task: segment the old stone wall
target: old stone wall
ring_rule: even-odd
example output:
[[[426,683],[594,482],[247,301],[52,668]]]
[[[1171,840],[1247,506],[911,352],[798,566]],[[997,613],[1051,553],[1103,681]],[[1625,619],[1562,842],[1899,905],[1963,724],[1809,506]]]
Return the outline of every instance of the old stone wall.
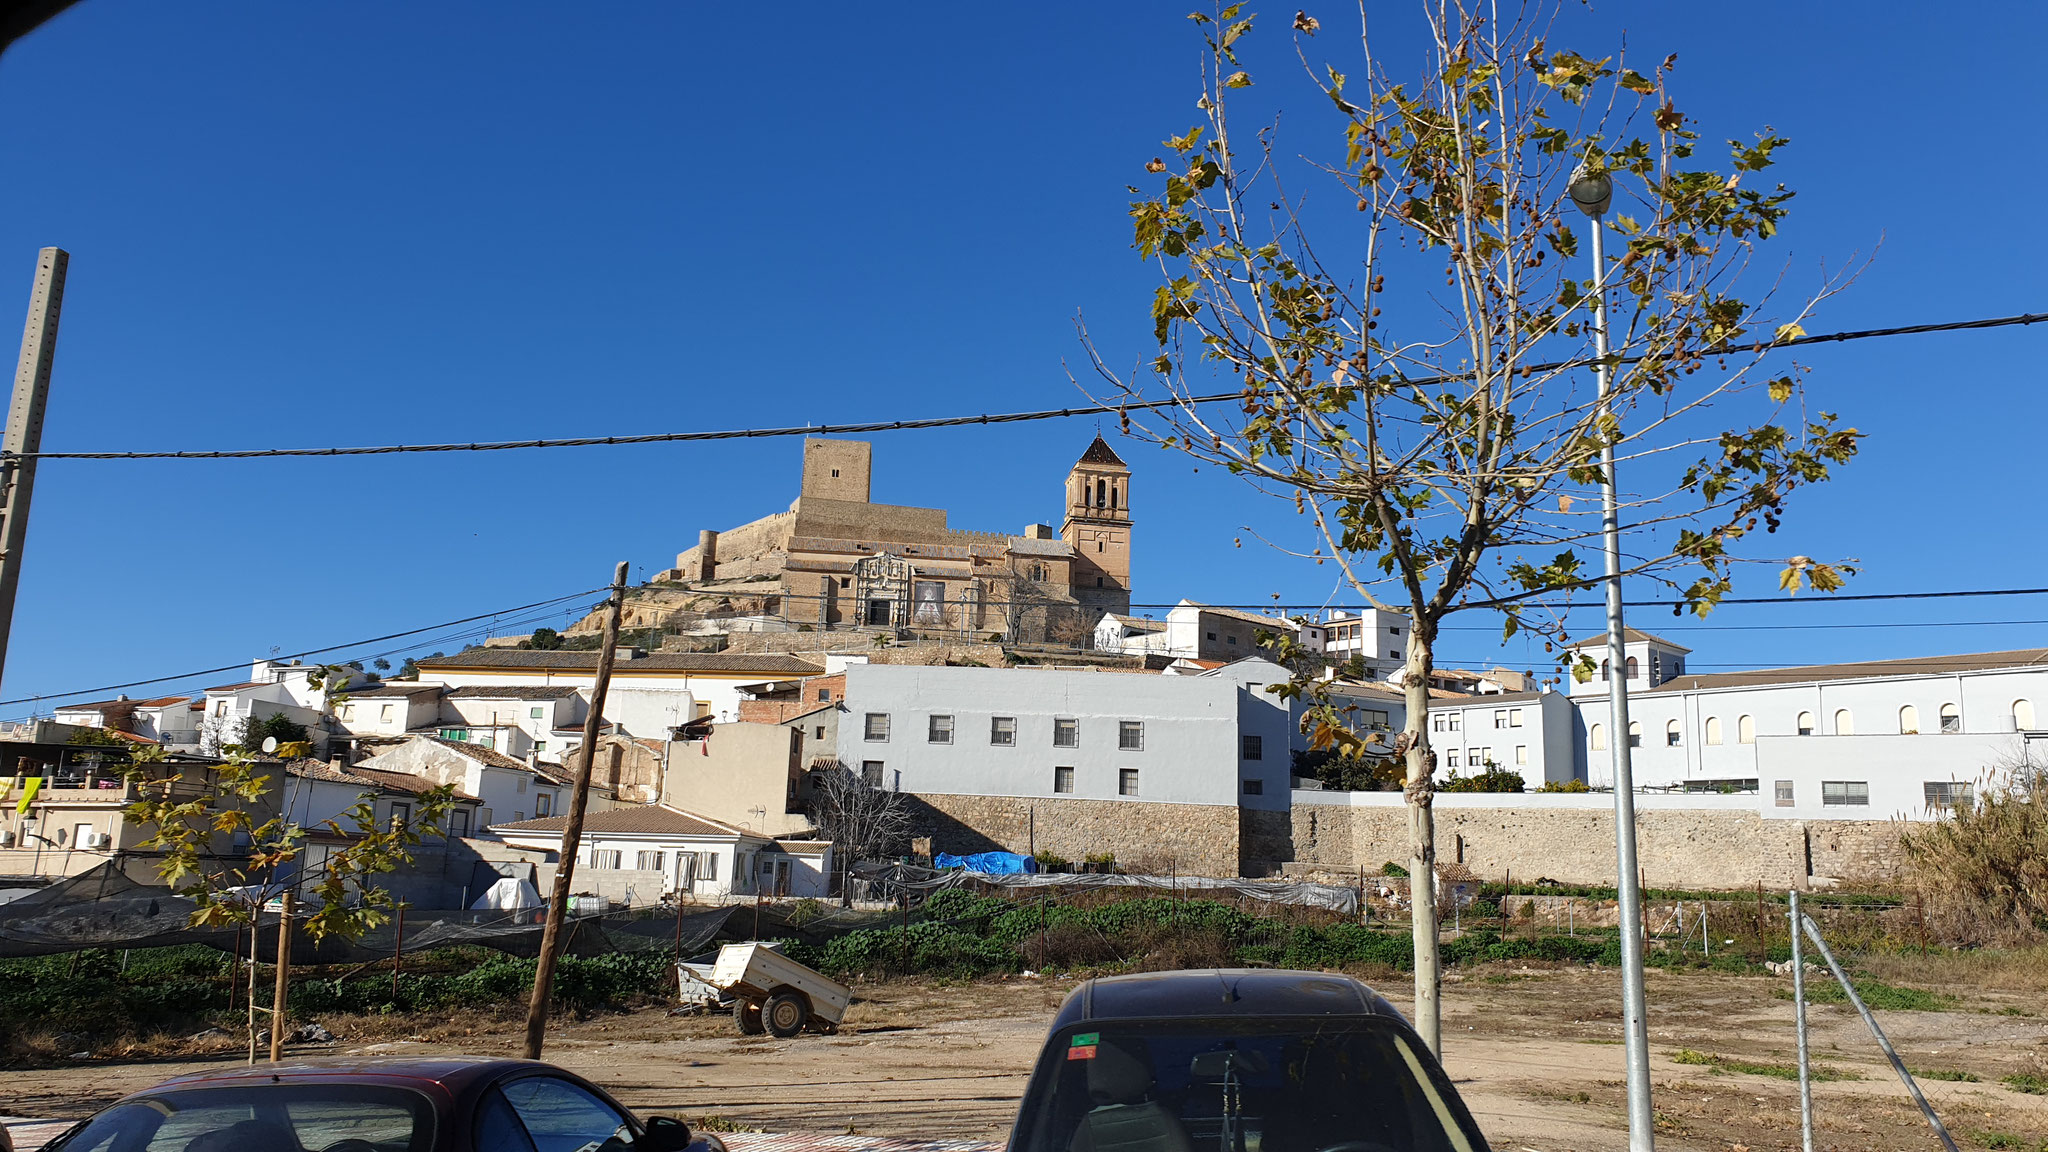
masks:
[[[732,529],[720,531],[715,542],[716,569],[714,575],[720,578],[751,573],[740,570],[747,560],[782,550],[797,517],[793,511],[774,514]],[[694,546],[678,555],[676,567],[682,579],[694,582],[697,578],[698,547]]]
[[[806,495],[800,498],[795,509],[797,535],[835,539],[907,544],[949,544],[947,513],[941,509],[824,499]]]
[[[1225,877],[1240,875],[1240,812],[1235,806],[1144,803],[1134,801],[984,796],[912,793],[913,836],[930,836],[935,851],[959,854],[995,850],[1024,853],[1034,846],[1077,862],[1094,853],[1110,852],[1124,870]]]
[[[1001,667],[1009,663],[1002,645],[976,641],[931,641],[893,644],[886,648],[876,648],[873,633],[853,631],[813,632],[730,633],[727,651],[738,653],[780,653],[815,659],[820,665],[827,653],[864,655],[875,664],[938,666],[949,664]]]
[[[1243,876],[1262,877],[1278,874],[1284,863],[1294,859],[1293,828],[1289,812],[1239,809],[1240,856]]]
[[[1898,825],[1877,822],[1767,820],[1753,812],[1724,809],[1638,809],[1638,845],[1643,879],[1652,887],[1710,889],[1821,887],[1839,880],[1882,880],[1896,872]],[[1614,885],[1614,820],[1611,810],[1581,809],[1439,807],[1435,808],[1438,859],[1463,864],[1487,880],[1549,878],[1565,884]],[[1406,865],[1410,855],[1410,816],[1406,807],[1357,807],[1297,803],[1292,810],[1293,857],[1288,872],[1355,873],[1360,866],[1375,874],[1389,861]]]

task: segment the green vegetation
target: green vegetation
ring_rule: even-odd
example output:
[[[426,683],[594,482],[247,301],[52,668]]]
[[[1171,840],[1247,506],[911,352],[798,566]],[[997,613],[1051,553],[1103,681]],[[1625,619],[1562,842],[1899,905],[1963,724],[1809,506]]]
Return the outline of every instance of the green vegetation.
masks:
[[[1981,1077],[1973,1073],[1961,1070],[1949,1069],[1940,1069],[1926,1070],[1914,1069],[1911,1074],[1918,1079],[1926,1080],[1973,1083],[1981,1082]]]
[[[1798,1077],[1797,1065],[1756,1062],[1701,1052],[1690,1049],[1682,1049],[1672,1057],[1675,1063],[1707,1067],[1718,1073],[1740,1073],[1796,1081]],[[1812,1081],[1828,1081],[1858,1079],[1856,1075],[1840,1071],[1819,1063],[1813,1063],[1808,1070]]]
[[[1447,781],[1440,786],[1439,790],[1447,792],[1476,793],[1519,793],[1525,791],[1525,780],[1519,773],[1487,762],[1481,772],[1469,777],[1460,776],[1455,768],[1450,770]]]
[[[1999,1152],[2048,1152],[2048,1141],[2037,1142],[2027,1137],[2001,1132],[1985,1130],[1978,1130],[1970,1134],[1971,1140],[1981,1147]]]
[[[1872,1010],[1944,1011],[1956,1007],[1955,997],[1918,989],[1893,985],[1874,980],[1856,980],[1855,985],[1859,998]],[[1806,984],[1806,999],[1812,1003],[1847,1003],[1847,997],[1838,983],[1830,979],[1809,979]],[[1791,999],[1790,990],[1780,989],[1774,994],[1781,999]]]
[[[2023,1072],[2002,1077],[2000,1083],[2019,1092],[2036,1095],[2048,1095],[2048,1075],[2037,1073]]]
[[[1987,789],[1970,804],[1958,804],[1947,817],[1905,834],[1900,843],[1911,866],[1905,870],[1908,887],[1919,899],[1928,926],[1943,942],[1970,945],[2026,945],[2048,940],[2048,779],[2039,779],[2035,786]],[[2010,771],[2018,778],[2041,773],[2038,768],[2014,764],[1997,766],[1994,771]]]

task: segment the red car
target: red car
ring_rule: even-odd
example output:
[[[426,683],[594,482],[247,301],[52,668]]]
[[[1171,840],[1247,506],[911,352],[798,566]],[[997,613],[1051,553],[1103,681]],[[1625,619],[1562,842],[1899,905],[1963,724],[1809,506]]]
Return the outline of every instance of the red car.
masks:
[[[43,1152],[687,1152],[726,1152],[715,1136],[694,1137],[686,1124],[668,1117],[638,1118],[589,1081],[551,1065],[533,1061],[450,1057],[327,1061],[237,1067],[179,1077],[127,1097],[64,1133]]]

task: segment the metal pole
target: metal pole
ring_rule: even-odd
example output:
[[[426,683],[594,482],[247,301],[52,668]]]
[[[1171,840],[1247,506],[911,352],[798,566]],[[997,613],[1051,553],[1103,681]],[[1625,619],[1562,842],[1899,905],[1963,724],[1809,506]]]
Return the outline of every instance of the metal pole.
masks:
[[[1871,1032],[1892,1067],[1948,1152],[1957,1152],[1956,1146],[1947,1130],[1920,1090],[1916,1082],[1827,946],[1815,922],[1809,917],[1802,916],[1800,921],[1806,933],[1820,952],[1835,977]]]
[[[1803,973],[1804,963],[1799,924],[1801,917],[1798,890],[1789,892],[1790,909],[1791,959],[1793,974],[1802,1137],[1802,1152],[1813,1152],[1813,1111],[1810,1076],[1808,1027]]]
[[[561,941],[560,933],[566,916],[575,864],[587,808],[590,783],[613,664],[630,565],[621,561],[616,567],[589,710],[584,727],[575,784],[561,842],[558,860],[528,1012],[523,1053],[526,1059],[540,1059],[551,993],[552,981]]]
[[[0,674],[4,674],[36,468],[32,453],[39,451],[68,263],[68,252],[53,247],[40,250],[22,342],[15,386],[4,437],[4,460],[0,460]]]
[[[288,993],[291,929],[294,906],[294,895],[288,891],[282,895],[277,937],[277,958],[271,1015],[270,1062],[276,1063],[282,1060],[285,1013]]]
[[[405,903],[400,902],[395,911],[394,967],[392,971],[391,990],[392,1004],[396,1004],[399,994],[400,978],[402,971],[404,920]]]
[[[1644,980],[1644,946],[1640,930],[1642,909],[1639,885],[1625,648],[1615,448],[1610,438],[1601,445],[1603,542],[1608,643],[1611,760],[1614,790],[1628,1108],[1631,1152],[1650,1152],[1654,1145]],[[1592,298],[1600,412],[1603,422],[1608,415],[1612,384],[1604,282],[1605,271],[1603,214],[1593,214],[1591,251],[1595,275]]]
[[[258,972],[258,943],[260,932],[261,907],[259,903],[252,912],[249,942],[247,1002],[246,1006],[247,1020],[247,1063],[253,1065],[256,1061],[256,987]]]

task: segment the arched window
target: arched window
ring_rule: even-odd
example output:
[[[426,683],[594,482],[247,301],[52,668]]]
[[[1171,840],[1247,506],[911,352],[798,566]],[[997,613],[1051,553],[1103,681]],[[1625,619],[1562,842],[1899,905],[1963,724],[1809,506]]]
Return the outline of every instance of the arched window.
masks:
[[[1633,748],[1641,747],[1642,741],[1642,724],[1637,721],[1632,721],[1629,726],[1628,734],[1629,746]]]
[[[1601,680],[1608,683],[1611,679],[1611,660],[1603,659],[1601,663]]]
[[[2025,731],[2034,729],[2035,725],[2034,711],[2030,700],[2024,699],[2017,699],[2012,703],[2011,712],[2015,731]]]
[[[1676,719],[1667,721],[1666,730],[1666,740],[1667,746],[1680,746],[1682,741],[1680,722]]]
[[[1849,735],[1854,733],[1853,718],[1849,709],[1838,709],[1834,715],[1834,722],[1833,733],[1839,735]]]
[[[1101,507],[1106,506],[1107,502],[1107,495],[1106,497],[1107,485],[1105,480],[1098,479],[1096,483],[1096,497],[1095,502],[1096,506]]]
[[[1753,717],[1749,715],[1740,715],[1737,722],[1739,744],[1755,744],[1755,726]]]
[[[1959,733],[1961,729],[1960,713],[1957,705],[1950,703],[1944,703],[1940,709],[1940,732],[1945,733]]]
[[[1704,722],[1704,743],[1711,746],[1717,746],[1722,744],[1722,727],[1719,718],[1709,716]]]
[[[1605,730],[1602,724],[1594,723],[1590,729],[1590,750],[1595,751],[1605,751],[1607,747]]]
[[[1632,656],[1627,658],[1626,663],[1626,679],[1633,681],[1639,678],[1639,667],[1638,658]]]
[[[1813,713],[1807,711],[1803,711],[1798,714],[1797,727],[1797,735],[1808,736],[1814,734],[1815,728],[1815,717]]]
[[[1898,717],[1899,733],[1908,735],[1919,734],[1919,721],[1916,706],[1908,704],[1900,708]]]

